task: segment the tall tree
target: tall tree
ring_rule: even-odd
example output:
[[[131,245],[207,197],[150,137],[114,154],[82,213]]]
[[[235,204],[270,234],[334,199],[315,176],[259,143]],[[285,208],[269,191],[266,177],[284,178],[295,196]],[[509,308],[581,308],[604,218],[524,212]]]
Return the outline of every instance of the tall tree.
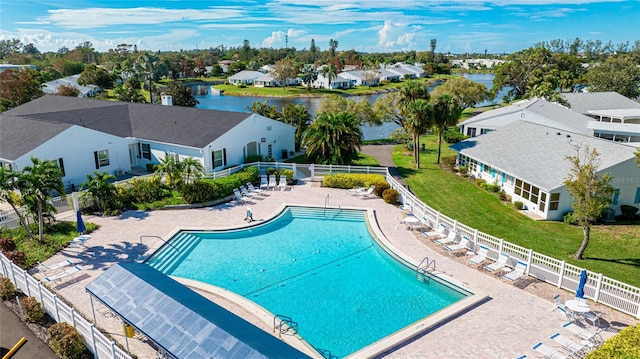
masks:
[[[330,39],[329,43],[329,47],[330,53],[331,58],[334,58],[336,54],[336,50],[338,46],[338,41],[333,39]]]
[[[297,78],[299,71],[299,67],[296,63],[294,59],[290,58],[286,58],[280,60],[275,63],[275,66],[272,74],[273,74],[274,79],[282,84],[283,89],[285,89],[289,81],[293,79]]]
[[[432,94],[436,98],[442,94],[448,93],[454,96],[458,101],[463,109],[472,107],[481,102],[489,99],[489,91],[485,85],[460,76],[456,76],[446,80],[445,83],[435,88]]]
[[[50,160],[41,160],[32,156],[31,160],[32,164],[23,168],[19,181],[19,187],[23,197],[28,206],[31,210],[36,212],[39,226],[39,240],[44,241],[44,214],[50,209],[56,210],[49,203],[52,191],[56,191],[62,195],[65,195],[62,179],[63,176],[57,162]]]
[[[133,71],[145,80],[148,81],[148,87],[150,95],[150,103],[154,103],[153,100],[153,82],[156,78],[161,73],[162,69],[162,63],[159,58],[159,57],[149,52],[146,52],[135,61],[133,65]]]
[[[438,150],[437,163],[440,164],[442,139],[444,132],[447,126],[454,126],[457,122],[460,116],[462,109],[457,100],[451,94],[444,94],[436,98],[434,105],[434,123],[438,130]]]
[[[318,74],[317,70],[316,69],[313,65],[305,65],[303,69],[302,70],[302,75],[301,77],[303,81],[306,85],[307,86],[307,90],[310,91],[313,81],[317,80]]]
[[[159,163],[156,168],[155,174],[164,177],[165,183],[170,187],[175,189],[179,187],[182,183],[184,173],[182,163],[178,160],[172,155],[166,154],[164,158],[161,158]]]
[[[71,85],[61,84],[62,85],[58,86],[57,91],[54,95],[61,96],[73,97],[77,97],[80,95],[80,91],[75,87]]]
[[[406,114],[405,121],[405,129],[411,133],[413,141],[413,150],[414,162],[418,170],[420,167],[420,136],[426,133],[427,129],[433,126],[434,115],[433,106],[427,99],[419,98],[409,103],[404,110]]]
[[[30,238],[34,238],[23,215],[17,207],[17,203],[13,199],[17,195],[16,190],[19,190],[19,178],[21,173],[14,171],[7,167],[0,166],[0,202],[5,202],[10,205],[18,217],[21,224]]]
[[[269,105],[268,100],[264,100],[263,102],[257,101],[253,102],[250,109],[252,112],[271,119],[278,120],[281,118],[281,114],[278,109],[277,105]]]
[[[139,80],[135,77],[129,77],[126,81],[124,85],[118,85],[115,89],[115,94],[118,101],[129,102],[142,103],[146,103],[145,97],[141,91],[140,84]]]
[[[374,112],[369,101],[363,100],[357,101],[352,98],[336,95],[324,96],[318,107],[314,112],[318,115],[322,113],[345,112],[355,116],[359,120],[360,124],[379,125],[383,123],[381,122]]]
[[[331,89],[331,84],[332,80],[336,78],[338,73],[337,67],[333,64],[323,66],[321,71],[322,75],[327,79],[328,84],[328,88]]]
[[[0,97],[2,104],[0,111],[4,111],[30,101],[43,95],[42,86],[42,82],[40,78],[40,74],[34,70],[26,68],[20,70],[10,69],[0,72]]]
[[[429,57],[430,62],[434,62],[435,60],[435,52],[437,41],[437,39],[431,39],[430,42],[430,59]]]
[[[639,62],[634,55],[624,55],[617,57],[610,57],[605,62],[594,65],[587,71],[586,78],[591,92],[614,91],[629,98],[634,99],[640,96],[640,77]]]
[[[182,86],[180,82],[176,81],[172,81],[162,90],[162,94],[169,95],[172,97],[172,104],[176,106],[195,107],[199,102],[189,87]]]
[[[602,175],[598,175],[600,165],[598,152],[586,146],[582,154],[581,149],[577,146],[575,156],[567,156],[566,159],[571,163],[572,167],[567,177],[564,182],[564,184],[573,200],[572,204],[574,217],[582,228],[583,232],[583,240],[577,252],[572,255],[577,259],[583,259],[583,254],[587,247],[590,239],[590,232],[592,224],[597,220],[610,205],[614,189],[611,183],[613,178],[608,172]]]
[[[114,76],[102,67],[98,67],[94,64],[90,64],[84,67],[84,71],[80,75],[78,79],[78,84],[82,85],[86,85],[91,84],[96,85],[103,89],[109,88],[113,87]]]
[[[187,157],[180,162],[182,166],[184,175],[184,183],[192,183],[199,179],[204,175],[205,171],[204,167],[200,161],[192,157]]]
[[[362,139],[362,132],[359,126],[359,122],[355,116],[342,112],[336,113],[321,113],[307,129],[304,134],[302,144],[307,150],[307,158],[316,163],[327,164],[349,164],[357,154],[361,147]]]
[[[310,48],[309,47],[310,57],[311,63],[313,63],[317,60],[318,56],[318,49],[315,43],[315,39],[311,39]]]
[[[302,140],[304,132],[308,127],[311,121],[311,116],[305,106],[301,104],[294,105],[288,102],[282,109],[282,120],[283,122],[296,127],[295,137],[295,141],[296,151],[299,150]]]
[[[117,178],[105,171],[102,172],[94,171],[94,175],[88,174],[87,179],[80,187],[87,190],[91,195],[97,206],[99,211],[105,211],[106,209],[110,209],[108,203],[112,202],[116,193],[116,188],[113,182]]]

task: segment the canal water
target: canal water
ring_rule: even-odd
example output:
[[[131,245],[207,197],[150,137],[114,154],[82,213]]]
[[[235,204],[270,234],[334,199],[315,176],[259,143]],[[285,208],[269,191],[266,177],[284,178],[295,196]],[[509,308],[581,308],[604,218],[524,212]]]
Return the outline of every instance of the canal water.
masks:
[[[235,96],[229,96],[212,94],[209,85],[197,85],[191,87],[199,103],[197,108],[241,112],[249,112],[253,103],[257,101],[262,102],[266,100],[271,105],[275,105],[281,110],[283,106],[289,103],[296,104],[302,104],[307,108],[310,114],[314,115],[315,111],[320,105],[322,98],[314,97],[301,97],[291,98]],[[399,127],[393,123],[385,123],[379,126],[362,125],[362,129],[363,135],[365,140],[370,140],[383,138],[387,138],[391,132]],[[465,77],[477,82],[485,84],[491,90],[494,74],[467,74]],[[372,94],[374,95],[356,96],[350,98],[357,101],[366,100],[373,104],[380,96],[384,96],[387,94]],[[506,90],[504,94],[498,94],[496,102],[501,102]],[[487,102],[478,105],[483,106],[494,102]],[[435,86],[431,86],[428,91],[434,90]]]

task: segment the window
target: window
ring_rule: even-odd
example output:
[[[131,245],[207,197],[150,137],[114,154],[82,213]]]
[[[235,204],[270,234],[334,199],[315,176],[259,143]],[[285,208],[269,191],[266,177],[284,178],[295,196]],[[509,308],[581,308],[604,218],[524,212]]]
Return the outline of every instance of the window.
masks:
[[[558,210],[559,205],[560,193],[552,193],[550,196],[549,210]]]
[[[66,176],[64,167],[64,163],[63,158],[60,158],[56,161],[58,161],[58,164],[63,177]]]
[[[213,167],[215,168],[223,166],[227,165],[226,164],[226,149],[221,149],[223,150],[213,151],[212,153],[213,163]]]
[[[467,136],[471,137],[475,137],[476,135],[476,128],[469,127],[468,129],[467,127]]]
[[[638,187],[636,191],[635,200],[634,199],[634,204],[640,203],[640,187]]]
[[[98,169],[102,167],[109,166],[109,159],[108,150],[100,150],[98,151],[94,151],[94,157],[96,169]]]
[[[269,158],[269,159],[273,158],[272,151],[273,153],[272,148],[272,144],[269,144],[267,148],[267,158]]]
[[[251,142],[246,144],[246,157],[258,155],[258,147],[257,142]]]
[[[522,194],[522,186],[523,182],[519,179],[516,179],[515,184],[515,188],[514,193],[521,196]]]
[[[148,160],[151,160],[150,144],[146,144],[142,143],[144,144],[140,144],[140,149],[141,157]]]
[[[491,132],[494,130],[492,129],[483,128],[482,130],[481,128],[481,134],[485,134],[489,132]]]
[[[612,201],[612,205],[617,205],[619,200],[620,189],[615,189],[613,194]]]
[[[543,192],[541,192],[540,195],[540,199],[539,208],[541,212],[544,212],[546,207],[547,193]]]

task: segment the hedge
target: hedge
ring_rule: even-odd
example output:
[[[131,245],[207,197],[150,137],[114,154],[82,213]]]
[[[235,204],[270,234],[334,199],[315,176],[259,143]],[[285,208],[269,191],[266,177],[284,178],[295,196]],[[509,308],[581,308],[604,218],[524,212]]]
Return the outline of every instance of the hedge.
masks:
[[[188,203],[202,203],[225,197],[233,194],[233,189],[250,182],[255,183],[259,178],[259,170],[255,167],[247,167],[241,171],[226,177],[215,179],[198,180],[192,183],[182,185],[179,190],[182,197]]]
[[[386,184],[385,176],[378,174],[334,174],[332,175],[325,175],[321,184],[325,187],[347,189],[362,187],[376,186],[380,184]]]
[[[617,358],[625,359],[640,358],[640,323],[635,326],[630,326],[622,330],[616,335],[607,340],[601,347],[589,353],[586,357],[586,359],[594,359]]]

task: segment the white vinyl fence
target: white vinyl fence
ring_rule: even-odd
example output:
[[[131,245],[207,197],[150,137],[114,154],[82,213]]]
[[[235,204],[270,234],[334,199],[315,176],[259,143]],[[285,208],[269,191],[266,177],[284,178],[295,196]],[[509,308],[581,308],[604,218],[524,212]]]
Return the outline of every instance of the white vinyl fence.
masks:
[[[16,287],[29,296],[35,297],[41,304],[45,312],[57,322],[66,322],[75,327],[82,336],[87,347],[94,355],[97,359],[131,359],[131,356],[121,349],[112,341],[103,334],[91,323],[75,312],[75,310],[62,301],[46,287],[40,282],[8,259],[2,254],[0,254],[0,259],[2,275],[10,279]]]

